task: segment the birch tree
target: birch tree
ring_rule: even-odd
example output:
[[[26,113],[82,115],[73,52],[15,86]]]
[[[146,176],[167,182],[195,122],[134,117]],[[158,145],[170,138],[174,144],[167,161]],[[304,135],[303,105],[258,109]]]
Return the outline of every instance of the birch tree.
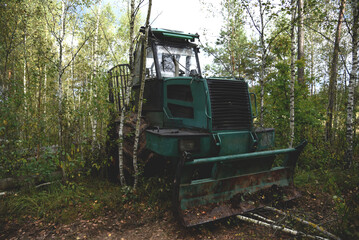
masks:
[[[125,96],[121,96],[125,98],[121,107],[120,120],[118,135],[119,135],[118,154],[119,152],[119,173],[120,181],[121,185],[126,185],[126,180],[124,176],[124,170],[123,147],[123,143],[124,139],[123,134],[123,129],[127,107],[130,98],[131,92],[131,84],[129,83],[126,85],[128,86],[126,90],[125,91]],[[129,40],[130,44],[129,49],[129,63],[130,75],[131,75],[130,79],[131,83],[134,75],[133,73],[134,65],[133,57],[134,39],[134,27],[136,15],[135,14],[135,0],[131,0],[130,4],[129,21],[130,22],[129,29],[130,27],[129,36]]]
[[[291,54],[290,69],[291,73],[290,86],[290,136],[289,147],[292,147],[295,135],[295,131],[294,133],[295,127],[295,86],[295,23],[296,11],[295,0],[291,0],[291,28],[290,32],[291,36]]]
[[[298,72],[297,74],[298,78],[298,82],[299,84],[304,85],[304,32],[303,25],[304,19],[303,21],[304,16],[303,11],[303,1],[305,0],[297,0],[298,4],[298,54],[297,56],[299,64],[298,65]]]
[[[326,131],[326,140],[330,142],[332,142],[333,138],[332,133],[333,117],[334,109],[334,105],[336,101],[336,91],[337,81],[338,67],[339,49],[339,45],[341,37],[341,28],[344,16],[345,7],[346,3],[346,0],[341,0],[340,5],[338,20],[335,37],[333,56],[331,64],[330,73],[329,85],[328,94],[328,106],[327,110]]]
[[[249,16],[252,24],[255,30],[259,35],[260,62],[259,78],[260,92],[260,116],[259,123],[261,127],[263,127],[264,117],[264,105],[265,85],[265,81],[267,64],[267,60],[269,52],[270,52],[271,44],[283,29],[279,31],[279,33],[272,38],[266,43],[267,40],[266,35],[268,31],[269,24],[273,19],[276,15],[271,12],[273,7],[270,1],[265,1],[259,0],[253,5],[258,7],[259,13],[258,19],[257,21],[254,14],[251,10],[252,8],[247,0],[242,0],[241,1]]]
[[[141,0],[136,4],[136,0],[130,0],[130,9],[128,13],[129,29],[129,37],[128,35],[129,43],[129,51],[128,53],[130,76],[129,82],[125,86],[121,86],[124,88],[123,94],[124,93],[123,99],[120,111],[120,118],[118,134],[118,139],[119,169],[119,176],[121,185],[126,185],[126,180],[124,176],[124,157],[123,152],[124,144],[123,146],[124,136],[124,130],[125,116],[129,108],[130,99],[131,95],[132,80],[134,77],[134,56],[135,34],[135,29],[139,11],[142,4],[145,0]]]
[[[91,90],[92,92],[91,97],[93,96],[94,99],[96,99],[97,95],[96,87],[94,80],[96,77],[98,70],[98,48],[99,42],[98,44],[100,19],[101,11],[102,0],[99,0],[96,13],[96,24],[94,37],[93,52],[93,60],[92,58],[93,66],[93,71],[91,85]],[[97,138],[96,134],[97,126],[97,121],[96,114],[93,114],[92,119],[92,150],[94,153],[96,146],[97,148]],[[96,111],[96,109],[93,110]]]
[[[91,30],[72,56],[72,58],[66,62],[64,59],[65,57],[65,39],[67,36],[67,27],[70,21],[69,15],[71,14],[71,11],[75,11],[77,5],[67,0],[61,0],[61,5],[59,13],[56,10],[56,4],[48,3],[46,6],[45,12],[49,12],[49,16],[45,15],[46,23],[51,34],[54,38],[58,47],[57,50],[56,68],[57,70],[57,80],[58,116],[58,140],[59,146],[62,152],[64,145],[63,133],[64,121],[64,105],[63,82],[63,77],[66,70],[71,64],[94,31],[94,29]],[[66,179],[65,162],[65,158],[63,153],[60,153],[60,157],[61,167],[64,179]]]
[[[346,150],[345,159],[347,167],[351,166],[353,158],[353,137],[354,133],[353,128],[353,119],[354,117],[353,112],[354,108],[355,84],[357,79],[358,59],[358,39],[359,17],[359,1],[353,0],[351,2],[353,14],[352,37],[352,69],[350,75],[349,83],[348,88],[348,98],[347,109],[346,132],[346,140],[347,146]]]
[[[58,67],[57,65],[58,75],[57,79],[58,83],[58,111],[59,131],[59,142],[60,150],[63,145],[63,88],[62,77],[64,72],[63,65],[63,59],[64,49],[63,51],[64,45],[63,45],[66,32],[66,22],[68,6],[66,1],[62,0],[64,1],[61,1],[61,8],[60,25],[61,27],[58,34],[53,33],[53,34],[57,41],[58,45]],[[63,154],[59,154],[63,164],[62,166],[63,178],[65,179],[67,178],[65,170]]]
[[[133,152],[133,156],[134,178],[134,188],[136,188],[138,181],[138,167],[137,163],[138,159],[137,153],[138,155],[138,149],[140,132],[141,118],[142,114],[143,96],[145,84],[146,61],[147,55],[148,40],[149,28],[149,22],[151,13],[152,1],[153,0],[149,0],[148,9],[145,27],[144,42],[142,61],[141,82],[139,95],[138,108],[137,118],[136,122],[135,139]]]

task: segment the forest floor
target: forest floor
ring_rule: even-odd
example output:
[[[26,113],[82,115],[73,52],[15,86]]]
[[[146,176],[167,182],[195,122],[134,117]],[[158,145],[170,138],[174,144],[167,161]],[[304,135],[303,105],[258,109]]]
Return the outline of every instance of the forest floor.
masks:
[[[161,240],[170,239],[292,239],[295,237],[263,227],[249,223],[243,222],[234,217],[229,218],[197,227],[187,228],[183,227],[173,216],[170,210],[157,212],[156,209],[143,209],[140,211],[131,212],[131,206],[126,206],[129,208],[126,214],[109,211],[103,215],[89,219],[84,219],[80,216],[72,222],[68,224],[57,224],[34,218],[28,216],[26,220],[19,224],[17,220],[7,222],[0,234],[0,239],[122,239],[157,239]],[[282,206],[283,209],[318,224],[326,229],[330,231],[336,231],[340,223],[338,215],[335,210],[334,201],[328,194],[322,193],[313,193],[305,189],[301,189],[302,197],[293,201],[288,206]],[[266,212],[266,216],[276,219],[280,218],[280,216]],[[295,227],[298,229],[299,225]]]
[[[295,237],[284,233],[250,223],[244,222],[235,217],[227,218],[195,227],[187,228],[183,227],[173,215],[171,211],[169,198],[165,198],[155,195],[162,200],[157,201],[142,195],[134,199],[127,196],[125,201],[118,205],[111,203],[119,201],[112,196],[118,191],[118,185],[110,188],[105,185],[95,186],[91,189],[84,188],[87,192],[67,192],[66,188],[61,188],[61,195],[57,195],[52,199],[46,195],[56,208],[44,207],[47,203],[33,197],[22,200],[22,204],[31,203],[24,208],[20,205],[12,205],[20,195],[0,199],[0,239],[118,239],[122,240],[133,239],[157,239],[161,240],[172,239],[295,239]],[[357,216],[358,202],[350,203],[350,199],[357,199],[359,192],[357,185],[350,189],[346,189],[345,194],[340,196],[329,194],[322,183],[315,180],[309,184],[299,184],[298,188],[302,196],[277,208],[286,212],[317,224],[330,232],[338,235],[343,239],[354,239],[359,235],[357,231],[359,224],[359,220]],[[294,221],[274,213],[262,210],[260,214],[281,223],[285,223],[292,228],[315,235],[320,235],[319,233]],[[97,196],[92,194],[98,189],[102,189]],[[77,193],[82,198],[75,198]],[[162,189],[152,189],[157,192]],[[40,211],[46,211],[41,216]],[[55,203],[60,199],[62,203]],[[107,199],[106,191],[110,198]],[[38,208],[36,213],[33,208]],[[124,198],[123,194],[118,197]]]

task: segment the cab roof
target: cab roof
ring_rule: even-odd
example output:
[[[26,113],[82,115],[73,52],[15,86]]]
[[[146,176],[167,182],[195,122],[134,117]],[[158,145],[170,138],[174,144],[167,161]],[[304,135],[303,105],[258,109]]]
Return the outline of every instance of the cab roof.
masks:
[[[199,36],[197,33],[195,34],[186,33],[179,31],[165,29],[157,28],[151,28],[151,32],[157,37],[155,38],[175,39],[190,40],[188,41],[194,42],[197,37],[198,40]]]

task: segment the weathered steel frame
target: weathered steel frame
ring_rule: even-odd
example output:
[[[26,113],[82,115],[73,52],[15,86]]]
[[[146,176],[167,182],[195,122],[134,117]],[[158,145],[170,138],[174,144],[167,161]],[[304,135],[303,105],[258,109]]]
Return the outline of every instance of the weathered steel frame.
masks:
[[[177,177],[178,198],[176,201],[179,214],[185,226],[191,226],[238,214],[264,206],[261,202],[254,203],[244,201],[234,207],[231,203],[231,199],[241,194],[249,194],[254,193],[276,186],[281,188],[284,193],[283,200],[288,201],[301,195],[293,188],[293,175],[295,166],[298,158],[307,142],[303,142],[298,147],[279,150],[267,151],[232,155],[198,159],[191,159],[187,157],[179,166],[177,173],[181,175]],[[212,174],[209,178],[193,180],[194,167],[209,163],[213,164]],[[272,163],[277,155],[285,155],[285,160],[282,166],[273,168],[267,164],[257,164],[267,161]],[[246,160],[250,160],[247,164],[248,169],[237,169],[238,163]],[[222,168],[223,164],[229,164],[227,168]],[[231,168],[238,171],[227,171]]]

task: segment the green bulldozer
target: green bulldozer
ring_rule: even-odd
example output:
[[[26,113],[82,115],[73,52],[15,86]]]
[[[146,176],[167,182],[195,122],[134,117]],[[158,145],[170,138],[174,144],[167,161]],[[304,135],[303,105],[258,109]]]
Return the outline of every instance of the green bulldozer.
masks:
[[[297,160],[305,145],[305,140],[296,148],[274,149],[275,132],[273,128],[254,128],[256,106],[255,94],[249,92],[248,85],[243,79],[228,77],[202,77],[198,56],[199,48],[195,42],[199,38],[199,34],[186,34],[182,32],[155,28],[150,28],[148,38],[148,48],[144,49],[144,34],[138,39],[134,56],[134,70],[131,87],[134,95],[138,95],[143,66],[146,63],[144,100],[142,115],[146,123],[144,147],[146,151],[154,153],[172,162],[175,167],[173,179],[173,201],[176,214],[185,226],[192,226],[257,209],[276,201],[288,201],[301,195],[293,186],[293,175]],[[123,90],[129,78],[128,65],[120,65],[110,69],[110,102],[114,103],[118,112],[123,102]],[[147,52],[146,62],[142,62],[142,53]],[[116,133],[115,126],[111,131],[113,138]],[[117,152],[113,157],[116,166]]]

